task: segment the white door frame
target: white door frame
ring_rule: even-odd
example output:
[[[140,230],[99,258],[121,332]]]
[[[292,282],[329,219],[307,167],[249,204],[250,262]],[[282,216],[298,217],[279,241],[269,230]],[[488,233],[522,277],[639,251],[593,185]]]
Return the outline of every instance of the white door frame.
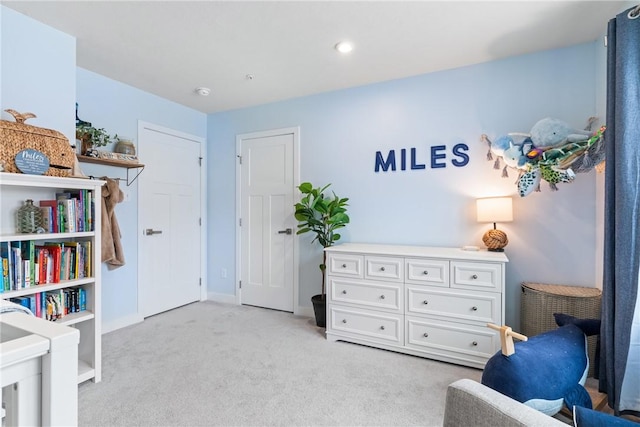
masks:
[[[241,264],[241,229],[240,225],[241,211],[241,166],[239,161],[242,151],[242,141],[246,139],[250,139],[270,137],[287,134],[293,134],[293,179],[294,187],[298,187],[300,183],[300,127],[292,127],[241,134],[236,135],[236,242],[236,296],[235,301],[239,306],[242,302],[240,283],[242,265]],[[300,314],[299,299],[299,238],[294,233],[293,240],[293,270],[294,274],[293,281],[293,300],[294,314]],[[294,202],[297,196],[294,190]]]
[[[201,228],[200,250],[201,254],[200,267],[200,276],[202,280],[200,287],[200,301],[207,300],[207,270],[206,266],[207,254],[207,240],[208,232],[206,211],[207,203],[207,181],[206,177],[207,165],[207,148],[206,139],[204,138],[140,120],[138,120],[138,140],[144,129],[147,129],[181,138],[197,141],[200,145],[200,156],[201,160],[200,175],[200,208]],[[138,268],[137,310],[138,315],[142,317],[140,298],[141,278],[141,269]],[[139,229],[137,234],[138,252],[138,260],[142,259],[142,251],[140,243],[141,231]],[[140,205],[142,197],[138,197],[138,226],[142,222]],[[144,169],[141,174],[140,179],[144,179]]]

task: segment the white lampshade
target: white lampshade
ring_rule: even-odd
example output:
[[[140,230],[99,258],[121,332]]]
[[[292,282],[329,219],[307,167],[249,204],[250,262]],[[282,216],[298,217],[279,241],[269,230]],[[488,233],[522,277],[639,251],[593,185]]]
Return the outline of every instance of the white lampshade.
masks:
[[[513,221],[512,197],[494,197],[490,198],[485,198],[477,199],[477,222],[488,222],[492,223],[501,222],[509,222]]]

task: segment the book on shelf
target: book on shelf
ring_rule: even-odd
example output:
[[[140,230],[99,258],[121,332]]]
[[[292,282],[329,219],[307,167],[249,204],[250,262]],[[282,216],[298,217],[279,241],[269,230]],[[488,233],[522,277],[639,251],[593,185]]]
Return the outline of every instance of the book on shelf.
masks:
[[[0,258],[2,261],[2,265],[3,291],[8,291],[12,290],[12,282],[9,275],[11,270],[9,247],[9,242],[0,242]]]
[[[50,224],[49,228],[51,233],[56,233],[60,232],[59,223],[59,218],[58,205],[56,200],[40,200],[38,205],[42,208],[46,208],[48,213],[49,221],[50,219]]]
[[[48,283],[60,283],[60,275],[62,259],[62,246],[55,244],[50,244],[46,243],[44,247],[48,250],[49,254],[51,257],[51,272],[49,276],[49,271],[47,271],[47,277]]]
[[[35,302],[35,310],[34,315],[35,313],[36,317],[41,318],[42,316],[41,294],[39,291],[38,293],[34,294]]]
[[[42,218],[42,226],[44,230],[48,233],[54,233],[55,231],[53,224],[53,209],[49,206],[40,206],[39,208],[41,212]]]
[[[24,284],[23,279],[23,266],[22,257],[21,242],[10,242],[11,259],[13,266],[13,272],[12,272],[14,284],[12,290],[22,289]]]
[[[22,251],[22,257],[24,264],[24,286],[25,288],[29,287],[33,284],[35,284],[35,259],[34,261],[35,253],[35,241],[31,240],[26,241],[22,241],[21,249]]]
[[[86,304],[87,302],[86,290],[83,288],[79,288],[78,291],[79,307],[79,311],[85,311],[87,308]]]

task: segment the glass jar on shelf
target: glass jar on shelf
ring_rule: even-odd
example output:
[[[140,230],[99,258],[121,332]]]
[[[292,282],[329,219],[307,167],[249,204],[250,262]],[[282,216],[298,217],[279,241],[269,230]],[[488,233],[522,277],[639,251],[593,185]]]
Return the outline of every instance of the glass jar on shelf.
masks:
[[[128,138],[124,137],[120,137],[114,148],[114,152],[134,156],[136,153],[136,149],[134,144],[132,140]]]
[[[27,199],[23,205],[16,212],[16,233],[44,233],[42,212],[39,207],[35,206],[32,199]]]

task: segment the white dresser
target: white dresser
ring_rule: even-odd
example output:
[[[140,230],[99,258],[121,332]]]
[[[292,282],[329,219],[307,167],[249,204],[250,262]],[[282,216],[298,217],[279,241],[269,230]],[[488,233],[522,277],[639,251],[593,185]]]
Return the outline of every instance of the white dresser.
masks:
[[[487,323],[503,324],[504,314],[505,265],[509,261],[504,253],[482,251],[464,251],[458,248],[449,248],[349,243],[326,248],[327,258],[326,280],[327,286],[327,315],[326,334],[329,341],[341,340],[473,367],[483,368],[487,360],[501,348],[498,332],[486,327]]]

